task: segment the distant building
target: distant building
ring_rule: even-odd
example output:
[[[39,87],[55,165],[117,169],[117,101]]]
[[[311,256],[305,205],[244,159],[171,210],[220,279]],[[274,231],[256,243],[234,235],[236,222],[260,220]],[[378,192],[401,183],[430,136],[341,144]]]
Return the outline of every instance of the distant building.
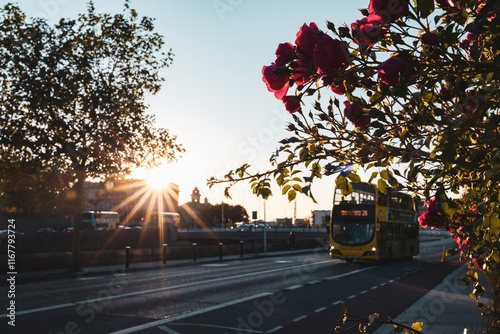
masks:
[[[331,211],[329,210],[316,210],[312,211],[312,226],[317,227],[326,226],[330,218]]]
[[[293,220],[292,218],[280,218],[276,219],[277,226],[292,226]]]
[[[198,188],[196,186],[191,193],[191,202],[184,203],[180,206],[179,211],[181,218],[181,226],[188,228],[204,227],[206,225],[203,221],[202,213],[203,209],[211,205],[210,204],[205,196],[204,203],[201,203],[201,194]]]

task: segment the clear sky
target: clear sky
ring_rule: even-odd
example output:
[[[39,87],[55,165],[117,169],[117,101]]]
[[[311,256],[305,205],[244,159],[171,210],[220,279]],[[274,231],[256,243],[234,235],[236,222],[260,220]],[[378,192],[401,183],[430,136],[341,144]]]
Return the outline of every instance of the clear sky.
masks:
[[[173,65],[165,70],[165,82],[161,91],[147,101],[150,106],[150,112],[156,115],[158,126],[167,128],[176,135],[187,151],[176,163],[154,172],[166,180],[178,184],[180,188],[180,204],[189,201],[191,192],[195,186],[213,204],[221,202],[244,205],[249,213],[258,210],[260,219],[264,219],[264,203],[253,195],[247,182],[234,187],[231,193],[233,200],[225,199],[222,185],[209,190],[205,181],[211,176],[220,176],[244,163],[254,165],[254,171],[267,169],[270,165],[268,159],[278,146],[278,142],[288,134],[284,129],[291,118],[280,101],[267,91],[261,72],[263,65],[269,65],[275,58],[275,50],[279,43],[288,42],[294,43],[297,31],[305,23],[316,22],[321,29],[326,31],[325,19],[338,25],[345,23],[349,24],[362,17],[358,9],[367,7],[370,0],[317,0],[308,2],[289,0],[134,0],[131,5],[140,15],[156,18],[156,31],[163,35],[167,48],[171,48],[175,55]],[[75,17],[86,10],[87,0],[20,0],[19,5],[28,16],[39,16],[47,18],[52,25],[63,17]],[[304,196],[297,198],[297,219],[309,216],[312,210],[330,210],[335,177],[329,177],[313,186],[313,191],[319,204],[315,204]],[[294,206],[275,188],[273,197],[266,202],[265,218],[269,221],[279,218],[293,217]],[[97,12],[116,13],[123,11],[123,0],[94,0]],[[9,1],[0,0],[2,6]]]

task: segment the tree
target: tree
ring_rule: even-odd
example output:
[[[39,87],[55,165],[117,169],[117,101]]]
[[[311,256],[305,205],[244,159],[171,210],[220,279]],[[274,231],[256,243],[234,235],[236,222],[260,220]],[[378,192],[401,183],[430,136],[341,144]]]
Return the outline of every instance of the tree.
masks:
[[[155,32],[152,18],[140,17],[126,0],[123,14],[97,14],[91,1],[86,12],[75,20],[61,19],[53,28],[42,18],[27,19],[19,7],[8,3],[0,12],[0,92],[0,152],[7,152],[5,164],[27,163],[38,171],[50,169],[58,174],[58,179],[67,185],[67,196],[71,203],[71,214],[76,215],[83,210],[84,196],[84,184],[87,179],[104,179],[129,172],[133,166],[150,166],[173,160],[183,149],[167,129],[155,127],[155,117],[147,113],[146,97],[159,91],[163,79],[159,71],[171,64],[173,53],[163,52],[164,38]],[[76,230],[78,236],[79,224],[75,224]]]
[[[500,89],[500,37],[500,0],[370,0],[367,9],[361,10],[363,17],[349,25],[336,26],[327,21],[328,32],[321,31],[315,23],[305,24],[299,30],[295,44],[281,43],[276,50],[276,61],[262,69],[263,79],[269,91],[282,101],[294,120],[287,126],[292,135],[282,140],[278,153],[271,157],[272,169],[259,173],[251,172],[248,164],[229,172],[223,180],[211,179],[209,183],[228,182],[229,186],[243,180],[249,180],[255,194],[265,197],[272,195],[270,187],[273,178],[291,201],[300,192],[313,198],[310,186],[325,175],[336,175],[336,184],[348,194],[351,182],[359,182],[358,167],[372,174],[368,182],[375,182],[383,193],[390,186],[422,196],[426,199],[427,212],[419,219],[422,226],[445,227],[455,236],[462,259],[468,261],[470,270],[464,281],[474,284],[473,296],[479,298],[484,290],[477,282],[477,270],[482,270],[490,279],[495,303],[491,308],[478,304],[489,317],[492,331],[500,329],[500,287],[497,275],[500,269]],[[311,110],[306,110],[309,97],[315,97]],[[469,191],[466,199],[456,199],[463,190]],[[343,97],[342,104],[335,93]]]

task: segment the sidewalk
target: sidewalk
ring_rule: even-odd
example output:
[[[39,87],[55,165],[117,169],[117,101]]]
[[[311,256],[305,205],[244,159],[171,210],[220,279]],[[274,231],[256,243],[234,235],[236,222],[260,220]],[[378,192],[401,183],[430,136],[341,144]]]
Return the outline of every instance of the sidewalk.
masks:
[[[487,318],[482,316],[477,308],[476,300],[468,295],[472,292],[472,287],[467,287],[461,279],[467,272],[467,267],[462,265],[444,279],[442,283],[437,286],[405,311],[395,318],[394,321],[408,326],[415,322],[424,322],[422,332],[426,334],[450,334],[483,333],[482,329],[488,326]],[[373,334],[394,334],[395,332],[392,325],[384,325],[376,330]],[[484,304],[490,304],[491,300],[483,297],[479,300]]]

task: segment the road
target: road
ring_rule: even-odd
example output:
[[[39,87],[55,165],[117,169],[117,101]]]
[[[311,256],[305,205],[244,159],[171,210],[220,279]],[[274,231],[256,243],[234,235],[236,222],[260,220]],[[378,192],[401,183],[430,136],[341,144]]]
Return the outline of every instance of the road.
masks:
[[[439,264],[442,249],[453,244],[449,238],[438,241],[422,243],[421,254],[412,261],[398,261],[380,265],[350,264],[330,259],[325,251],[303,254],[210,263],[129,273],[118,271],[108,275],[61,279],[17,285],[15,295],[15,328],[9,325],[6,310],[8,302],[6,287],[2,285],[0,325],[0,333],[78,334],[83,333],[163,333],[178,334],[201,333],[205,334],[268,333],[308,333],[312,327],[315,333],[331,333],[342,316],[342,301],[350,313],[363,316],[378,312],[386,319],[387,314],[395,317],[434,286],[453,269],[453,265]]]

